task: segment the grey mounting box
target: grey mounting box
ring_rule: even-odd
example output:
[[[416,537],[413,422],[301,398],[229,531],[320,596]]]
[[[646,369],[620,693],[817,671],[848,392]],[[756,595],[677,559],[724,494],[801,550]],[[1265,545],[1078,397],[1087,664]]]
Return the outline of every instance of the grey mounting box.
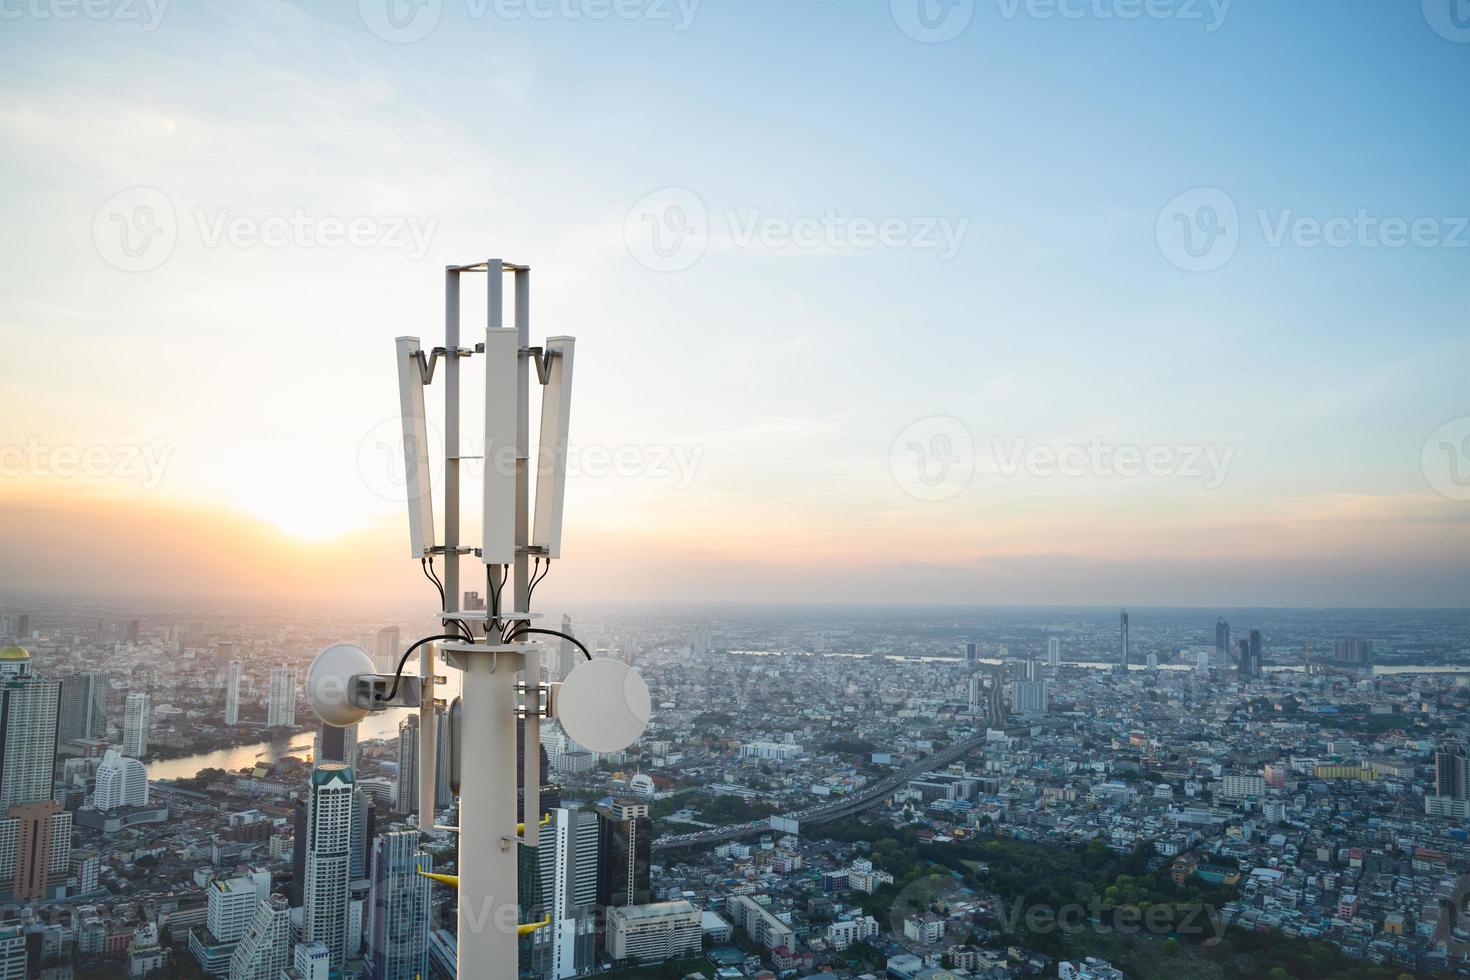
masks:
[[[395,682],[394,675],[372,674],[361,674],[352,676],[349,692],[349,700],[355,707],[375,711],[395,707],[417,708],[421,703],[421,678],[413,675],[403,675],[398,678],[398,689],[392,700],[384,700],[392,689]]]

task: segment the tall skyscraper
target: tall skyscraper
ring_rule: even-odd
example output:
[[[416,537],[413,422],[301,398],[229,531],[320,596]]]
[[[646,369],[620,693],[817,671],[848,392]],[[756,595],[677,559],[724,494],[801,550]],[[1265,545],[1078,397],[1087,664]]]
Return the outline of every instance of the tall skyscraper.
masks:
[[[1230,624],[1222,617],[1218,617],[1215,629],[1215,648],[1218,655],[1218,660],[1221,665],[1227,664],[1231,653],[1231,631]]]
[[[236,659],[229,662],[227,674],[226,687],[225,724],[232,726],[237,725],[239,720],[239,706],[242,663]]]
[[[1251,672],[1251,651],[1248,639],[1242,638],[1237,641],[1238,653],[1238,659],[1237,670],[1239,679],[1248,680],[1253,676]]]
[[[105,738],[107,728],[106,713],[109,688],[108,675],[100,670],[64,676],[60,679],[61,691],[58,742],[65,742],[77,739]]]
[[[598,816],[595,812],[560,809],[553,810],[551,823],[541,829],[541,842],[537,852],[536,892],[531,903],[533,921],[550,915],[551,926],[531,933],[529,945],[530,963],[546,980],[563,980],[589,968],[595,963],[596,914],[598,883]]]
[[[303,887],[303,937],[305,941],[325,943],[330,953],[333,967],[340,969],[344,964],[347,946],[354,776],[351,769],[342,763],[319,763],[313,769],[307,801],[305,872]]]
[[[60,698],[60,683],[34,675],[29,651],[14,645],[0,649],[0,900],[38,901],[62,896],[70,863],[71,816],[52,797]]]
[[[428,944],[431,904],[431,881],[417,872],[431,870],[432,860],[419,849],[419,834],[415,831],[400,831],[383,834],[373,844],[372,874],[364,932],[367,966],[373,980],[417,980],[428,975]]]
[[[15,638],[22,643],[30,639],[31,629],[31,618],[29,613],[22,613],[17,616],[16,621]]]
[[[436,726],[436,764],[435,797],[439,808],[448,807],[452,802],[453,795],[450,780],[451,771],[450,762],[450,735],[447,710],[437,706],[435,712]]]
[[[360,788],[354,790],[352,824],[352,837],[350,855],[350,880],[357,881],[369,878],[371,842],[376,838],[376,819],[377,809],[375,801],[369,793]]]
[[[126,628],[125,639],[128,644],[133,645],[137,645],[140,638],[140,622],[135,619],[129,621]]]
[[[127,695],[125,702],[123,737],[123,755],[129,758],[141,760],[146,758],[149,742],[150,698],[146,692],[132,692]]]
[[[564,638],[560,640],[558,651],[558,666],[557,675],[559,679],[564,681],[575,666],[576,649],[572,643]],[[570,616],[563,614],[560,632],[569,635],[574,635]]]
[[[651,885],[650,878],[652,827],[649,803],[632,799],[616,799],[596,808],[599,824],[597,905],[604,907],[648,904],[651,900]]]
[[[340,727],[323,724],[319,728],[314,739],[313,759],[316,763],[327,761],[344,763],[349,766],[355,766],[357,759],[357,725]]]
[[[0,722],[4,725],[0,745],[0,812],[13,805],[51,800],[60,699],[60,683],[44,679],[33,673],[30,653],[20,646],[9,646],[0,651]]]
[[[273,727],[294,727],[297,701],[296,670],[285,665],[271,670],[270,677],[268,712],[268,726]]]
[[[965,657],[966,666],[971,669],[975,668],[978,663],[978,650],[976,642],[966,642]]]
[[[229,980],[278,980],[282,972],[290,965],[291,935],[290,906],[283,895],[272,895],[268,900],[258,903],[255,913],[231,956]]]
[[[396,670],[397,662],[401,655],[400,646],[400,631],[398,626],[390,626],[379,630],[376,636],[373,654],[373,658],[378,670],[385,673],[391,673]]]
[[[1250,678],[1255,679],[1262,677],[1263,667],[1263,661],[1262,638],[1259,630],[1252,629],[1249,634],[1250,668]]]
[[[416,814],[419,808],[419,753],[421,728],[418,715],[410,714],[399,724],[399,765],[397,777],[397,811],[403,815]],[[436,724],[435,796],[437,808],[441,808],[451,803],[449,755],[449,733],[446,712],[441,708],[435,708]]]
[[[1120,636],[1121,644],[1119,670],[1123,672],[1127,672],[1129,665],[1129,618],[1126,610],[1121,610],[1120,615]]]
[[[1061,645],[1059,637],[1049,637],[1048,642],[1048,649],[1047,660],[1048,666],[1055,668],[1061,666]]]
[[[418,714],[410,713],[399,723],[396,808],[399,814],[407,815],[417,813],[419,797],[418,786],[420,725]]]

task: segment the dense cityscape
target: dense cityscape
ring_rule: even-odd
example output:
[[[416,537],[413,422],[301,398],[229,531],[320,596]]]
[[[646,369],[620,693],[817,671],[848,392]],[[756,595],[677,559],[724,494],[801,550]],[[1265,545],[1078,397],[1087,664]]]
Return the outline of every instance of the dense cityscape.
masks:
[[[622,753],[590,753],[551,723],[542,728],[541,847],[521,854],[521,976],[892,979],[1470,975],[1470,613],[1448,611],[646,606],[560,617],[593,654],[635,665],[653,690],[654,717],[642,741]],[[319,724],[303,696],[305,667],[321,647],[347,639],[389,673],[412,640],[438,631],[436,622],[332,622],[87,607],[65,600],[5,604],[0,765],[0,977],[404,978],[455,975],[455,834],[417,828],[419,713],[389,710],[346,730]],[[438,711],[437,825],[455,826],[449,726]],[[569,642],[545,643],[542,669],[559,680],[580,662]]]

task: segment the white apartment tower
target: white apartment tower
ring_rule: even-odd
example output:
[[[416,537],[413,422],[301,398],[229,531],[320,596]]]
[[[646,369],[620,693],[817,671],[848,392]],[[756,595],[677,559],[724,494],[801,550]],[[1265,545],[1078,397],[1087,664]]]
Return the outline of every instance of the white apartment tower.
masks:
[[[348,919],[350,900],[350,872],[354,778],[351,768],[341,763],[320,763],[313,768],[308,802],[305,882],[303,886],[303,939],[307,942],[321,942],[328,948],[333,968],[340,969],[344,964],[348,940]]]
[[[239,720],[239,701],[242,666],[241,661],[233,660],[229,664],[226,683],[225,724],[232,726],[237,725]]]
[[[141,760],[146,756],[148,750],[150,707],[150,699],[148,693],[134,692],[127,695],[125,702],[122,755],[130,759]]]
[[[296,670],[285,665],[271,670],[270,677],[268,712],[268,726],[273,727],[290,727],[295,725],[296,703]]]

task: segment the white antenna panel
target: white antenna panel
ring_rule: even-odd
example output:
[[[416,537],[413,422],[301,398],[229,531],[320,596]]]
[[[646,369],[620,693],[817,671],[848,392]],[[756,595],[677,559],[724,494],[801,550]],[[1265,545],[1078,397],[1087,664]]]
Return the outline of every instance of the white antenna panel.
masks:
[[[519,343],[517,329],[486,329],[485,350],[485,398],[482,561],[486,564],[511,564],[515,559],[517,420],[517,369],[519,361]]]
[[[397,363],[406,495],[408,507],[412,558],[421,560],[435,545],[435,528],[423,380],[418,361],[414,354],[423,349],[418,337],[397,337],[396,341]]]
[[[560,548],[567,468],[570,400],[573,375],[573,361],[575,338],[567,336],[549,337],[545,345],[548,351],[559,350],[561,355],[550,359],[548,379],[542,393],[541,417],[536,480],[535,518],[532,545],[545,551],[548,558],[560,558]]]

